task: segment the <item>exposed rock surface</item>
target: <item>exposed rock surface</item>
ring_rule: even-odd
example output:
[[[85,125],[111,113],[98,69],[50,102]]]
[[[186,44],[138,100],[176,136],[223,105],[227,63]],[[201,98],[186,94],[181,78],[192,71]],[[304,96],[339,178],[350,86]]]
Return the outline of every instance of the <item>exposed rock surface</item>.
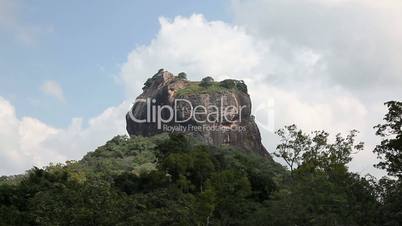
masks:
[[[199,139],[206,143],[216,145],[230,145],[250,152],[254,152],[264,156],[269,157],[268,153],[262,144],[259,130],[251,113],[251,101],[247,91],[247,87],[242,81],[232,80],[227,80],[220,82],[208,81],[208,83],[189,81],[185,79],[185,74],[180,76],[175,76],[171,73],[162,69],[146,82],[141,95],[137,97],[136,102],[131,110],[126,116],[127,126],[127,130],[130,136],[134,135],[151,136],[163,132],[183,132]],[[174,111],[169,111],[166,106],[170,106]],[[208,110],[203,111],[203,107]],[[141,122],[135,121],[142,120]]]

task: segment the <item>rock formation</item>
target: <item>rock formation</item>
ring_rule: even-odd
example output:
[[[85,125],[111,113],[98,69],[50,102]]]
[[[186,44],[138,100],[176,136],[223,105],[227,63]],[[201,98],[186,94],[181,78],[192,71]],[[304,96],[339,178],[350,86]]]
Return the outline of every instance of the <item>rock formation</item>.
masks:
[[[210,77],[205,78],[200,82],[188,81],[185,73],[181,73],[177,76],[162,69],[151,78],[146,81],[143,88],[143,93],[137,97],[132,109],[126,114],[127,130],[130,136],[136,135],[149,136],[164,132],[182,132],[197,138],[206,143],[216,145],[228,145],[236,147],[246,151],[258,153],[263,156],[270,156],[262,144],[259,130],[251,113],[251,101],[247,91],[247,87],[242,81],[234,80],[225,80],[220,82],[216,82]]]

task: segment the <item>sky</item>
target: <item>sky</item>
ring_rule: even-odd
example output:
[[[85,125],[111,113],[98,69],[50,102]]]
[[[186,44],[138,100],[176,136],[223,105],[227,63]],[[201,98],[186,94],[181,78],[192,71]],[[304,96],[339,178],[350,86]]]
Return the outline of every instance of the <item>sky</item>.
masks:
[[[273,151],[279,139],[273,132],[285,125],[296,124],[305,131],[326,130],[334,135],[356,129],[360,131],[358,139],[366,143],[365,150],[355,155],[350,167],[355,172],[380,176],[385,174],[372,165],[377,161],[372,149],[380,141],[374,135],[373,126],[380,123],[386,110],[382,103],[389,100],[401,100],[402,70],[402,2],[394,0],[280,0],[170,1],[119,1],[119,5],[111,1],[58,1],[0,0],[0,176],[22,173],[33,166],[41,166],[73,159],[77,160],[118,134],[125,134],[125,115],[136,96],[140,94],[143,82],[162,68],[176,74],[184,70],[193,81],[209,75],[218,80],[229,78],[243,79],[248,85],[256,118],[261,131],[263,142],[269,151]]]

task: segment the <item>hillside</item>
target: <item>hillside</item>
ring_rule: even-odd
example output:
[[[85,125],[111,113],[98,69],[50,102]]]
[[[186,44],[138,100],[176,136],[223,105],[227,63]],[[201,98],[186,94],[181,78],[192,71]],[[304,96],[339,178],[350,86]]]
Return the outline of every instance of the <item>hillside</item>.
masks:
[[[209,224],[220,225],[246,224],[246,222],[254,222],[255,216],[274,191],[287,173],[282,166],[270,160],[254,154],[248,154],[232,148],[205,145],[181,134],[173,135],[160,134],[149,138],[117,136],[93,152],[89,152],[82,160],[76,162],[72,161],[65,164],[52,165],[42,169],[34,168],[17,181],[4,178],[0,189],[0,225],[205,225]]]

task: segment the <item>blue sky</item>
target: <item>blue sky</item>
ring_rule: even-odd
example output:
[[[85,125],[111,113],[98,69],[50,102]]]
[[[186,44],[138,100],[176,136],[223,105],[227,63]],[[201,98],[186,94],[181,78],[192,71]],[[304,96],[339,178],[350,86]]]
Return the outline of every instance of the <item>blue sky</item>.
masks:
[[[215,20],[230,21],[230,16],[225,1],[120,1],[117,5],[112,1],[15,1],[11,7],[17,24],[28,31],[25,38],[19,38],[19,31],[11,29],[0,29],[0,95],[12,102],[16,109],[19,117],[27,115],[37,118],[56,127],[66,127],[74,116],[88,118],[102,111],[107,107],[119,103],[126,98],[124,90],[118,79],[121,64],[125,62],[128,54],[132,49],[150,42],[159,29],[158,17],[162,16],[172,18],[179,15],[189,16],[195,13],[201,13],[208,19]],[[48,80],[52,80],[57,82],[63,90],[65,101],[61,102],[53,97],[44,94],[40,88],[43,82]]]

